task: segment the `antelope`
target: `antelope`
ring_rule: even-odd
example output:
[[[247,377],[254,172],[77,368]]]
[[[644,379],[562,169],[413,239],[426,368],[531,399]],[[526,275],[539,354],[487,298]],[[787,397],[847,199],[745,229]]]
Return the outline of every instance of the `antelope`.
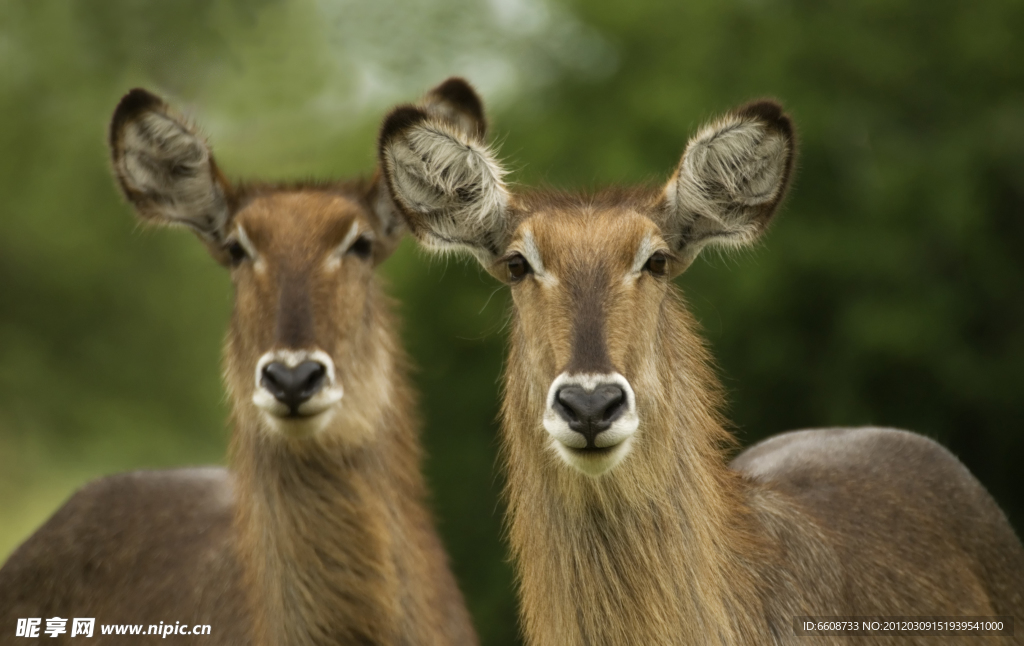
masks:
[[[689,266],[705,246],[745,247],[760,239],[782,200],[792,173],[796,146],[791,120],[774,101],[758,101],[731,111],[695,133],[666,185],[608,189],[591,194],[509,189],[503,167],[482,137],[459,130],[414,105],[396,108],[385,120],[379,138],[379,162],[395,202],[419,242],[435,252],[467,251],[511,291],[512,310],[501,419],[510,545],[517,573],[522,629],[528,644],[539,646],[683,644],[846,644],[845,636],[796,636],[796,616],[1014,615],[1024,620],[1024,549],[1003,513],[981,485],[951,453],[922,435],[886,428],[833,428],[784,432],[728,460],[736,439],[724,427],[722,392],[694,319],[671,281]],[[893,637],[872,643],[959,643],[964,637]],[[980,637],[970,643],[1005,643],[1001,637]]]
[[[389,300],[375,278],[374,268],[394,250],[405,230],[380,177],[325,183],[228,183],[200,135],[157,96],[137,88],[123,97],[112,117],[109,142],[118,185],[143,222],[190,228],[231,275],[235,301],[224,352],[224,375],[233,411],[230,470],[209,468],[127,473],[98,480],[83,487],[13,554],[0,572],[1,642],[12,637],[19,617],[95,617],[97,623],[156,624],[163,621],[210,625],[212,635],[181,639],[190,643],[290,645],[387,644],[475,645],[478,640],[427,508],[414,399]],[[477,134],[485,128],[480,102],[464,80],[452,78],[430,91],[420,105],[445,123]]]

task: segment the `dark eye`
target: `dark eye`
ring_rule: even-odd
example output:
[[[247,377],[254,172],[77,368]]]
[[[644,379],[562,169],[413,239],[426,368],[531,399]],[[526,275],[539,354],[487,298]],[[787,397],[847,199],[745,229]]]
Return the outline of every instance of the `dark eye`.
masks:
[[[644,267],[645,270],[656,276],[665,276],[667,269],[667,257],[661,252],[656,252],[649,258]]]
[[[512,282],[517,282],[533,270],[523,256],[519,254],[514,254],[507,262],[509,277]]]
[[[227,251],[230,257],[231,263],[233,266],[237,266],[248,257],[248,255],[244,247],[240,242],[236,240],[229,243],[227,247]]]
[[[365,236],[361,236],[349,247],[348,252],[364,260],[370,258],[372,251],[372,240]]]

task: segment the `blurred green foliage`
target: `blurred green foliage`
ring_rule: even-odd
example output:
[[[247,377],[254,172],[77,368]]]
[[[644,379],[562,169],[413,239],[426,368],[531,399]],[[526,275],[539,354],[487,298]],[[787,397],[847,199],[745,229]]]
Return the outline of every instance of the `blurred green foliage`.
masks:
[[[377,124],[388,104],[408,100],[452,73],[475,82],[490,104],[494,135],[520,184],[586,188],[614,183],[662,182],[677,162],[688,136],[705,119],[753,97],[774,95],[786,105],[800,129],[801,160],[788,204],[763,246],[733,257],[706,257],[678,281],[713,346],[731,401],[729,413],[744,444],[792,427],[869,424],[899,426],[925,433],[948,445],[992,492],[1019,529],[1024,527],[1024,378],[1024,38],[1024,4],[1011,0],[869,0],[859,3],[795,0],[695,0],[689,3],[533,0],[329,2],[108,0],[102,3],[13,0],[0,4],[0,555],[8,554],[81,483],[108,472],[224,461],[227,414],[217,360],[231,300],[229,280],[187,233],[141,231],[113,188],[104,150],[105,124],[121,93],[138,84],[158,91],[196,116],[229,176],[275,179],[369,173]],[[442,531],[485,644],[516,643],[513,579],[501,541],[500,476],[495,468],[497,402],[507,296],[469,261],[429,261],[408,241],[383,268],[404,320],[406,342],[417,364],[430,478]]]

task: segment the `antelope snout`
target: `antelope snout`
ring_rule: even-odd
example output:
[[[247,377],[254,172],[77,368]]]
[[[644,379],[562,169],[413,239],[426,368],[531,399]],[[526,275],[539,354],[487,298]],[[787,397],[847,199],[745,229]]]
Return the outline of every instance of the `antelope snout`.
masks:
[[[595,441],[599,433],[609,429],[614,421],[621,416],[627,406],[627,398],[624,390],[618,384],[601,384],[590,392],[581,386],[573,384],[561,388],[555,394],[553,409],[568,425],[571,430],[581,434],[586,440],[586,448],[597,448]]]
[[[307,360],[294,367],[290,367],[283,363],[275,361],[268,364],[263,368],[260,385],[274,396],[276,400],[286,405],[293,414],[297,415],[299,406],[308,401],[324,387],[327,374],[326,366],[318,361]]]
[[[342,387],[336,380],[334,364],[330,356],[322,351],[275,350],[264,354],[257,363],[255,375],[254,404],[268,415],[275,427],[289,430],[299,422],[319,416],[341,400],[343,393]]]
[[[591,476],[600,475],[618,464],[629,451],[630,441],[639,426],[634,393],[628,381],[618,372],[603,374],[560,374],[549,387],[543,426],[552,439],[552,446],[567,464]]]

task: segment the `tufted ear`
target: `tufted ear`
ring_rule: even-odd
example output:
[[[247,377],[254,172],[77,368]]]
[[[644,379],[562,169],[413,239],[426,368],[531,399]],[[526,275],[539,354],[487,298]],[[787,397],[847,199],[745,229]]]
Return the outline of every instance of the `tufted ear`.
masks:
[[[677,170],[665,187],[660,206],[663,232],[679,257],[683,268],[692,262],[704,245],[711,243],[735,247],[749,245],[764,232],[783,197],[791,175],[795,153],[795,139],[791,121],[779,105],[771,101],[759,101],[744,106],[707,125],[690,140]]]
[[[179,225],[189,227],[203,240],[213,246],[222,244],[230,214],[229,201],[230,187],[218,170],[206,143],[193,128],[177,115],[158,97],[142,89],[133,89],[123,97],[115,110],[110,127],[109,141],[114,171],[121,189],[142,219],[166,225]]]
[[[450,79],[430,92],[419,106],[402,106],[392,111],[383,123],[379,139],[378,152],[381,168],[391,195],[413,233],[428,248],[436,251],[468,250],[488,269],[502,252],[507,242],[509,227],[506,215],[509,195],[502,178],[506,174],[482,139],[485,128],[480,100],[468,85],[459,79]],[[439,111],[437,100],[446,99],[449,109]]]
[[[481,100],[469,83],[462,78],[451,77],[426,93],[417,105],[420,110],[434,120],[475,139],[483,140],[487,126]],[[383,246],[388,255],[397,246],[406,230],[404,213],[393,196],[384,173],[378,172],[371,183],[369,201],[380,223],[383,236]]]

